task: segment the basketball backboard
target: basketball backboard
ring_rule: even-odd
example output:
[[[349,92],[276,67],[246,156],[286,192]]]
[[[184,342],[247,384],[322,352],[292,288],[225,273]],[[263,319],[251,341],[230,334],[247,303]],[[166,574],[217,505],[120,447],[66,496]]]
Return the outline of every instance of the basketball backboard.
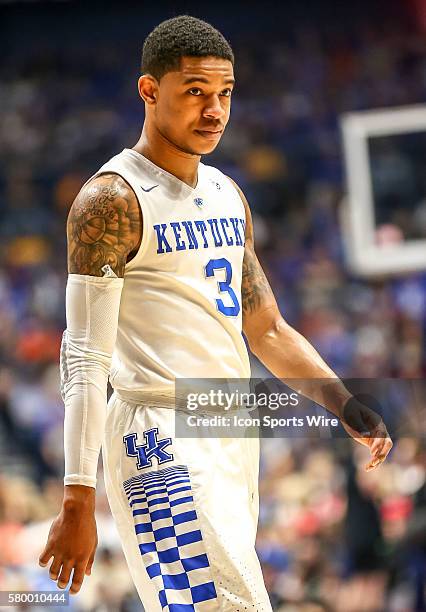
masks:
[[[369,276],[414,271],[426,268],[426,104],[398,108],[356,112],[344,115],[341,120],[347,177],[347,192],[342,211],[342,221],[348,262],[353,271],[361,275]]]

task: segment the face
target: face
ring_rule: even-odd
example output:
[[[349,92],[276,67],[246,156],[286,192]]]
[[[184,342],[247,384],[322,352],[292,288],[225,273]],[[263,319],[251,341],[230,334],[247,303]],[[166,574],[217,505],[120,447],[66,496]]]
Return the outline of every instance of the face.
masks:
[[[182,57],[180,70],[166,73],[158,83],[153,77],[147,76],[140,77],[139,86],[141,95],[147,104],[147,120],[154,122],[157,129],[163,137],[183,152],[198,155],[210,153],[215,149],[229,120],[231,97],[234,82],[233,67],[230,61],[214,57]]]

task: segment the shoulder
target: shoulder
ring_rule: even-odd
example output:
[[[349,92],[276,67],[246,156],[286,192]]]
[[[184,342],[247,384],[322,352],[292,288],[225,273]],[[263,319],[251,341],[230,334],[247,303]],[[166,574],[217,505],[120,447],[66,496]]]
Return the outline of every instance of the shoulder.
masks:
[[[70,210],[67,223],[67,230],[69,250],[69,272],[83,274],[102,275],[102,265],[110,264],[121,277],[128,254],[136,248],[140,240],[142,225],[139,205],[135,194],[129,185],[120,175],[113,173],[104,173],[96,175],[83,186],[73,203]]]
[[[84,184],[77,196],[72,205],[71,211],[77,213],[82,210],[91,210],[95,207],[98,212],[107,211],[107,209],[115,209],[119,210],[131,207],[135,204],[137,205],[137,199],[133,190],[127,182],[119,175],[114,173],[109,172],[97,174]]]
[[[243,192],[239,186],[230,176],[226,175],[224,175],[237,191],[244,204],[244,205],[248,207],[248,203],[246,198]]]

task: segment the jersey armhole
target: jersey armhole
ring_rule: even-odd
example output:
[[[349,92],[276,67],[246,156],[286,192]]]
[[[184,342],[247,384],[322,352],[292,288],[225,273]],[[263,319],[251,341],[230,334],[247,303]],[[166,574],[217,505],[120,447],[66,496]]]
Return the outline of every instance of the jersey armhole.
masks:
[[[229,184],[239,200],[243,215],[245,224],[247,223],[247,217],[246,208],[244,204],[243,200],[233,180],[227,175],[223,173],[221,173],[223,177],[227,180],[228,184]]]

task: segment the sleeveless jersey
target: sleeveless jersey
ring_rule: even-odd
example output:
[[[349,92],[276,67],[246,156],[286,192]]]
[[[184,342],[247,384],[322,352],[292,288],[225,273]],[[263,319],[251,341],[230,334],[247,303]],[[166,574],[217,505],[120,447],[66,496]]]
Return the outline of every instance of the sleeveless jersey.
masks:
[[[246,220],[244,204],[233,183],[217,169],[200,163],[196,188],[192,188],[176,177],[157,166],[134,150],[125,149],[100,168],[97,174],[111,172],[118,174],[128,183],[135,193],[142,211],[143,223],[142,241],[136,256],[126,265],[120,307],[117,338],[112,360],[110,383],[122,398],[164,405],[174,400],[175,378],[247,378],[251,375],[248,354],[242,334],[241,282]]]

